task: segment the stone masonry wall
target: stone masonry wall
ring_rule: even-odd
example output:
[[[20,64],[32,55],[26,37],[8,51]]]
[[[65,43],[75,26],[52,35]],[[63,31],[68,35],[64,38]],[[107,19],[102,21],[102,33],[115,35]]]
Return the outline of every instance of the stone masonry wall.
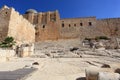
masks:
[[[115,36],[120,37],[120,18],[116,18],[100,19],[97,20],[96,17],[77,18],[61,19],[60,21],[60,17],[58,11],[41,13],[29,13],[22,16],[12,8],[9,8],[5,6],[4,7],[0,9],[0,42],[8,36],[12,36],[18,44],[25,44],[25,45],[30,43],[48,40],[68,39],[72,39],[76,38],[83,39],[87,37],[88,38],[93,38],[97,36],[106,36],[110,37]],[[11,50],[5,51],[7,50],[0,50],[0,53],[6,53],[0,55],[1,61],[5,61],[11,57],[15,56],[15,51]],[[28,56],[32,54],[33,54],[34,48],[35,47],[24,47],[26,48],[21,48],[20,55],[21,57]]]
[[[102,34],[97,30],[96,25],[96,17],[87,17],[85,18],[72,18],[68,19],[70,18],[66,19],[61,19],[60,35],[61,37],[61,38],[65,39],[64,38],[66,39],[67,37],[68,39],[71,38],[82,38],[89,37],[93,37],[101,35],[104,35]]]
[[[15,57],[16,55],[15,56],[15,51],[13,50],[1,49],[0,47],[0,62],[5,62],[10,60],[8,59]]]
[[[4,7],[0,9],[0,41],[1,41],[5,39],[8,33],[8,27],[10,18],[11,10],[8,8],[4,8]]]
[[[24,26],[29,25],[30,27],[29,21],[31,24],[35,25],[35,41],[37,42],[47,40],[67,39],[76,38],[85,39],[83,38],[88,37],[92,38],[98,36],[108,36],[108,37],[117,35],[118,37],[120,34],[120,28],[119,30],[120,22],[120,18],[110,19],[105,19],[97,20],[96,17],[89,17],[79,18],[75,18],[61,19],[60,21],[60,16],[58,11],[49,12],[51,11],[45,12],[38,12],[40,13],[34,12],[34,10],[29,13],[24,14],[23,17],[25,18],[20,17],[20,16],[17,12],[17,16],[16,14],[14,10],[13,9],[12,14],[13,14],[10,21],[10,26],[19,26],[19,27],[14,27],[16,28],[10,27],[10,29],[9,34],[13,35],[17,39],[18,38],[18,41],[22,41],[22,42],[29,39],[30,40],[33,39],[32,34],[31,36],[32,29],[30,29],[26,27],[21,27],[20,26]],[[26,35],[22,36],[21,36],[21,33]],[[16,37],[18,36],[18,35],[22,37]],[[26,18],[27,20],[23,19]],[[24,32],[29,31],[26,33]],[[28,19],[29,22],[27,22]],[[20,31],[23,30],[25,31]],[[29,38],[28,37],[29,35]]]
[[[48,24],[44,25],[40,25],[35,28],[37,28],[36,33],[36,41],[39,42],[37,41],[51,40],[58,40],[59,38],[59,32],[58,27],[55,26],[59,26],[57,23],[53,22],[49,22]]]
[[[36,28],[35,39],[36,42],[40,41],[49,40],[57,40],[59,37],[60,32],[59,34],[60,19],[58,11],[54,11],[53,13],[52,11],[50,12],[51,11],[47,12],[41,13],[43,12],[37,13],[32,12],[34,13],[28,13],[23,15],[25,18],[33,24],[36,25],[35,30]]]
[[[23,43],[31,43],[35,41],[35,31],[34,26],[21,15],[12,8],[11,11],[9,23],[9,27],[8,36],[10,36],[14,37],[18,44],[19,42],[20,44]]]
[[[120,36],[120,18],[107,18],[109,19],[105,19],[97,20],[97,27],[100,31],[100,32],[105,34],[105,35],[110,37],[113,36]]]
[[[99,18],[97,21],[96,17],[91,17],[77,18],[73,18],[61,19],[60,21],[60,17],[58,11],[57,13],[51,12],[47,12],[45,13],[40,13],[34,14],[32,13],[28,14],[25,16],[24,17],[28,18],[29,21],[33,24],[37,24],[36,31],[36,40],[37,42],[43,40],[48,40],[65,39],[77,38],[84,39],[86,37],[95,38],[93,37],[100,36],[107,36],[109,37],[117,35],[119,36],[120,34],[120,28],[119,30],[120,22],[120,18],[108,19],[103,19],[99,20]],[[56,21],[54,23],[50,22],[51,18],[51,16],[53,20],[56,19]],[[52,27],[53,26],[55,27]]]

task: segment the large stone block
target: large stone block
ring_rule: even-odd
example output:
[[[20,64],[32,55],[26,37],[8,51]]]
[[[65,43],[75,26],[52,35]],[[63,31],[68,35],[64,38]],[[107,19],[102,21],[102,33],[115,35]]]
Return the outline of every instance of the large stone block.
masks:
[[[9,61],[9,59],[14,57],[15,55],[15,51],[14,50],[10,50],[4,49],[6,50],[0,49],[0,62],[4,62]]]
[[[120,75],[117,73],[104,72],[99,72],[98,79],[99,80],[120,80]]]
[[[86,69],[85,73],[86,71],[86,80],[98,80],[98,76],[99,72],[94,70]]]
[[[110,73],[114,73],[114,71],[113,70],[109,68],[110,69],[106,68],[101,68],[91,67],[85,70],[86,76],[86,80],[99,80],[98,78],[99,78],[101,79],[100,80],[102,80],[101,78],[103,77],[100,77],[98,76],[103,74],[101,73],[106,73],[106,75],[111,75],[110,74]],[[109,74],[107,74],[107,73],[108,73]]]

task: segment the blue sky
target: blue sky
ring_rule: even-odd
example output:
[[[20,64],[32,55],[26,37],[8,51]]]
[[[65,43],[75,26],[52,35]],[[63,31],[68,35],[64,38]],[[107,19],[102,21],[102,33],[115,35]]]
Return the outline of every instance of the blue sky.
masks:
[[[66,18],[83,17],[96,16],[98,18],[109,18],[120,17],[120,0],[0,0],[0,7],[1,7],[6,4],[8,6],[13,7],[22,14],[25,13],[26,10],[32,8],[32,9],[36,9],[39,12],[43,12],[50,11],[59,10],[59,11],[61,18]]]

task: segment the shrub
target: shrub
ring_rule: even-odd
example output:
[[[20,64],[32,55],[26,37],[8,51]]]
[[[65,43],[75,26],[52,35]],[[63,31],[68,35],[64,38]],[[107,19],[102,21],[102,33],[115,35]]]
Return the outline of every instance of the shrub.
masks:
[[[101,36],[98,38],[108,40],[109,38],[105,36]]]
[[[97,40],[101,39],[108,40],[109,40],[109,38],[105,36],[98,36],[94,39]]]
[[[7,37],[4,39],[5,40],[1,42],[0,45],[1,48],[10,48],[14,45],[15,45],[16,42],[15,42],[13,37]]]
[[[86,38],[83,40],[86,40],[90,41],[92,39],[90,38]]]

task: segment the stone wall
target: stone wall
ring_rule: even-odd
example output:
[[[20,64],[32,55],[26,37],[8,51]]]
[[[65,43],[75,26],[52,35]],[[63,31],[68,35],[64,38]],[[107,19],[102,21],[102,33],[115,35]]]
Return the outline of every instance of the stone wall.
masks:
[[[96,17],[87,17],[85,18],[72,18],[68,19],[70,18],[66,19],[61,19],[61,21],[60,34],[61,38],[65,39],[63,38],[81,38],[82,39],[86,37],[96,37],[94,36],[104,35],[100,33],[96,27],[96,20],[97,22]]]
[[[120,24],[120,18],[114,18],[102,19],[98,19],[97,21],[96,17],[88,17],[84,18],[75,18],[65,19],[61,19],[61,23],[60,34],[61,38],[80,38],[82,39],[86,37],[92,37],[101,36],[116,37],[114,36],[120,37],[120,26],[119,28]]]
[[[61,19],[60,21],[60,16],[58,11],[56,10],[57,11],[39,12],[39,13],[34,10],[30,11],[30,12],[23,15],[21,15],[12,8],[9,8],[5,6],[4,7],[0,9],[0,41],[4,39],[6,36],[10,36],[14,37],[17,42],[21,44],[22,43],[31,43],[35,41],[37,42],[41,41],[50,40],[67,39],[71,39],[76,38],[85,39],[83,38],[88,37],[92,38],[98,36],[109,36],[107,37],[116,36],[120,36],[120,18],[99,19],[97,21],[96,17],[91,17],[77,18],[73,18]]]
[[[84,39],[86,37],[93,38],[97,36],[109,36],[107,37],[118,35],[118,37],[120,32],[119,30],[120,20],[119,18],[111,19],[105,19],[97,20],[96,17],[92,17],[76,18],[71,18],[61,19],[60,21],[60,16],[58,11],[49,12],[51,11],[46,12],[34,13],[34,10],[31,14],[31,12],[23,15],[27,20],[36,26],[35,41],[37,42],[46,40],[50,40],[65,39],[70,39],[77,38]]]
[[[51,11],[45,12],[34,13],[34,11],[23,15],[28,21],[35,25],[36,25],[36,30],[35,37],[36,35],[35,39],[36,39],[35,41],[37,42],[47,40],[51,40],[66,39],[80,38],[82,39],[86,37],[95,37],[100,35],[104,35],[96,28],[96,17],[92,17],[80,18],[75,18],[61,19],[60,21],[60,16],[58,11],[50,12]]]
[[[11,36],[15,38],[15,42],[16,40],[18,44],[19,42],[20,44],[25,43],[30,43],[35,42],[35,31],[34,26],[21,15],[12,8],[11,7],[11,12],[10,17],[9,24],[8,28],[9,26],[8,35],[9,36]]]
[[[53,22],[49,22],[48,24],[44,25],[39,25],[35,28],[37,28],[36,33],[36,39],[37,43],[38,41],[51,40],[58,40],[59,38],[59,30],[57,26],[59,26],[57,23]]]
[[[35,42],[35,30],[33,24],[32,24],[16,11],[15,12],[14,8],[10,8],[6,6],[4,6],[4,7],[0,9],[0,41],[4,40],[7,36],[11,36],[14,37],[15,41],[19,44],[26,43],[30,43]]]
[[[113,36],[120,36],[120,18],[110,18],[106,19],[103,19],[97,20],[97,27],[100,31],[101,32],[105,34],[105,35],[110,37]]]
[[[57,40],[59,37],[59,33],[60,19],[58,11],[53,11],[55,12],[50,11],[48,12],[41,13],[43,12],[36,13],[32,12],[31,14],[31,12],[23,15],[25,18],[33,24],[36,25],[35,29],[36,27],[35,40],[36,42],[40,41],[49,40]]]
[[[0,50],[0,62],[10,61],[9,60],[9,59],[15,56],[15,51],[13,50],[1,49]]]
[[[4,40],[6,37],[8,33],[8,29],[9,23],[10,18],[11,10],[5,6],[4,7],[0,9],[0,41]]]
[[[28,44],[30,45],[26,44],[23,44],[15,50],[17,51],[17,56],[22,57],[26,57],[30,56],[34,54],[34,44]]]

